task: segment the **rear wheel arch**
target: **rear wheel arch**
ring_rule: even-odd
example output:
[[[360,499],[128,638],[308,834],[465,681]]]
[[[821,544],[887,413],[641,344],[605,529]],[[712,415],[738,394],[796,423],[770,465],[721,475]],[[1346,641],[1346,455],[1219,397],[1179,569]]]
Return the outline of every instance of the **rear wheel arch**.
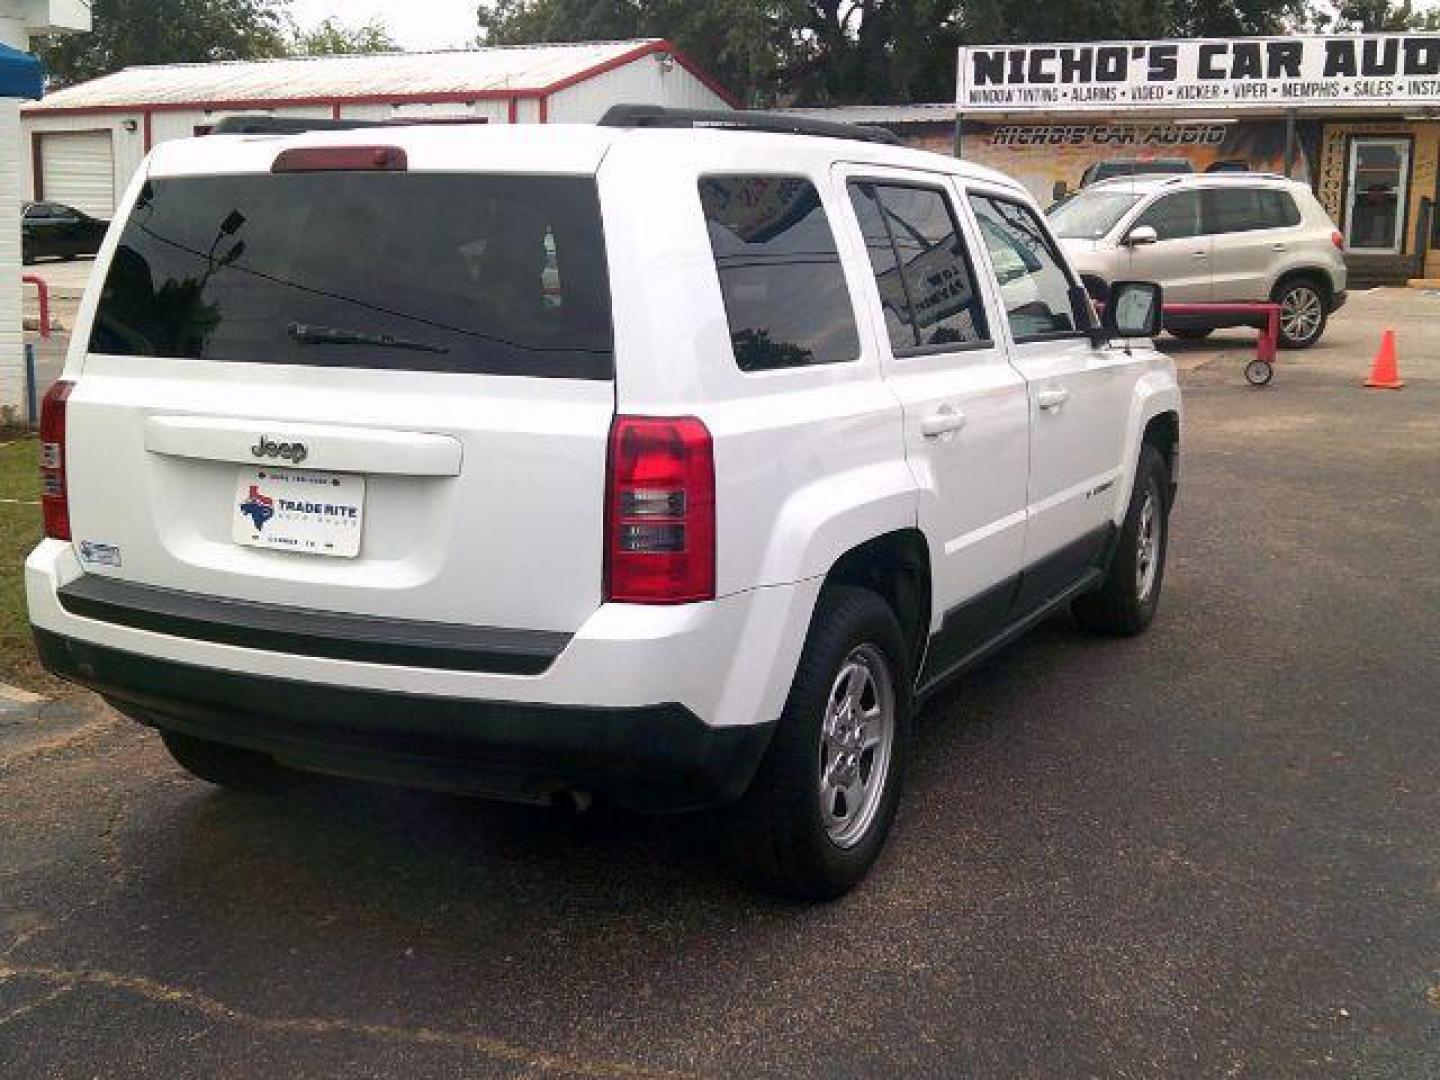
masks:
[[[1278,298],[1286,286],[1303,279],[1318,286],[1328,308],[1333,303],[1335,288],[1328,271],[1319,267],[1297,267],[1286,271],[1277,278],[1269,294],[1272,299]]]
[[[879,595],[894,612],[904,634],[913,670],[917,670],[927,640],[931,613],[931,564],[929,548],[924,536],[918,529],[903,529],[882,535],[852,548],[839,558],[826,575],[824,587],[843,585],[867,589]]]

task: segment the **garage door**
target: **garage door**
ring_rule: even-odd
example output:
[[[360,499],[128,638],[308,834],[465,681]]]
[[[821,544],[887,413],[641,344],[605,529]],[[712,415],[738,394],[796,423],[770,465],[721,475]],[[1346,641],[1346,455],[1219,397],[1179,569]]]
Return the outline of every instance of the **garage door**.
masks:
[[[114,212],[114,162],[111,132],[46,133],[40,136],[41,179],[43,200],[70,205],[99,218],[108,219]]]

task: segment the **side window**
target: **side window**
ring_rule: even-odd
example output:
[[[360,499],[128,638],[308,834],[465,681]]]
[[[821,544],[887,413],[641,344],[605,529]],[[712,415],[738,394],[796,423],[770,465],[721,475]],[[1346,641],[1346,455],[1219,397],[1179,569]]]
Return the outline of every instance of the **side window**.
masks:
[[[1003,199],[974,195],[971,202],[995,270],[1011,330],[1017,342],[1076,333],[1083,324],[1076,309],[1071,278],[1035,214],[1026,207]]]
[[[914,328],[910,305],[889,229],[885,223],[878,195],[871,185],[851,184],[849,188],[850,198],[859,223],[879,291],[888,337],[895,355],[915,348],[920,340]]]
[[[1218,234],[1287,227],[1299,223],[1298,211],[1287,193],[1267,189],[1247,188],[1206,190],[1206,232]],[[1281,204],[1281,195],[1288,206]]]
[[[892,348],[897,356],[920,348],[984,343],[988,338],[982,302],[976,291],[974,272],[947,196],[939,190],[895,184],[859,182],[850,184],[850,197],[860,222],[878,284]]]
[[[1145,225],[1153,227],[1161,241],[1194,237],[1201,234],[1201,200],[1199,192],[1188,191],[1163,196],[1149,206],[1135,222],[1135,227]]]
[[[1265,214],[1271,228],[1286,228],[1298,226],[1301,222],[1301,214],[1290,192],[1278,190],[1267,190],[1262,193],[1265,207]]]
[[[703,177],[698,186],[720,282],[735,359],[741,370],[749,372],[856,360],[860,353],[853,308],[830,224],[816,189],[808,179],[780,176],[732,175]]]
[[[24,217],[32,220],[43,219],[50,216],[45,205],[36,203],[27,207],[24,212]]]

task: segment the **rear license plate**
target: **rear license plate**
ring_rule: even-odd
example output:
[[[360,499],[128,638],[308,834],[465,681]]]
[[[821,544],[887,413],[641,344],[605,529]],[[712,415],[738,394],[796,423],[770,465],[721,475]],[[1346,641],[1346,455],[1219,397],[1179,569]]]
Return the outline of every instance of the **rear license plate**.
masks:
[[[359,551],[364,508],[365,480],[360,476],[323,473],[312,471],[241,467],[232,508],[232,538],[237,544],[316,555],[353,558]]]

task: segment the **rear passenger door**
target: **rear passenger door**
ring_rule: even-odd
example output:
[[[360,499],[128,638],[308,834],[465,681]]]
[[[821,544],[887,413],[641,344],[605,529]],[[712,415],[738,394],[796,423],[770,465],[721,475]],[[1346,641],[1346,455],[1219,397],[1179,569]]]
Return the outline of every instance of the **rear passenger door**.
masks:
[[[1204,227],[1214,245],[1213,264],[1213,297],[1220,302],[1267,301],[1273,267],[1285,257],[1301,219],[1298,209],[1288,193],[1276,189],[1253,187],[1217,188],[1204,190]]]
[[[1011,609],[1023,552],[1028,454],[1026,382],[1009,362],[977,280],[975,247],[964,231],[956,190],[946,176],[869,167],[840,171],[874,275],[875,288],[861,299],[871,310],[885,377],[903,407],[907,456],[920,488],[919,520],[930,544],[933,572],[932,641],[924,676],[940,676],[999,630]]]
[[[1126,422],[1134,389],[1145,360],[1121,347],[1093,344],[1087,330],[1090,320],[1089,303],[1036,212],[1012,195],[975,188],[969,198],[1004,307],[1001,331],[1009,340],[1011,358],[1028,383],[1031,423],[1028,517],[1019,612],[1031,611],[1066,590],[1100,558],[1110,537],[1115,485],[1121,481]]]
[[[1215,256],[1214,238],[1203,234],[1201,194],[1193,189],[1161,195],[1143,211],[1129,227],[1127,234],[1142,226],[1154,228],[1159,239],[1153,244],[1128,246],[1124,249],[1128,254],[1118,279],[1158,282],[1163,286],[1165,303],[1203,303],[1212,299],[1213,260]]]

